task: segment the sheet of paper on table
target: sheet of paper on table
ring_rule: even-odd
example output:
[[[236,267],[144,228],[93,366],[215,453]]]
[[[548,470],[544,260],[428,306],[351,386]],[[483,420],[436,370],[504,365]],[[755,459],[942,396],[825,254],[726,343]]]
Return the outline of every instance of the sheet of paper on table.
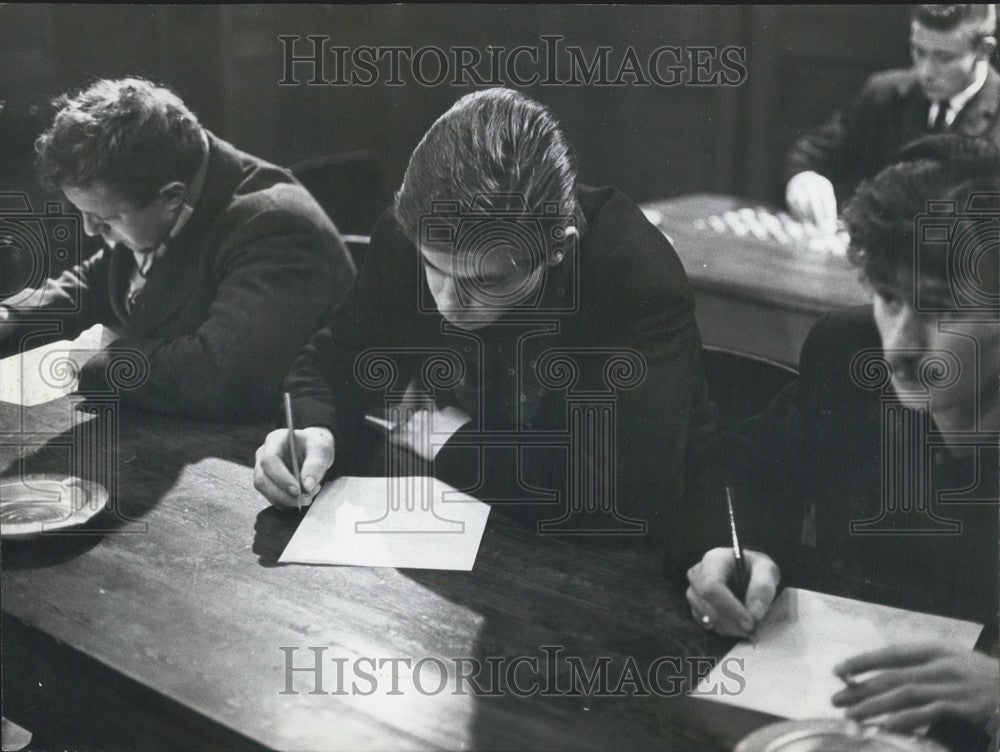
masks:
[[[775,601],[766,617],[759,624],[751,642],[743,641],[736,645],[699,684],[694,694],[703,698],[797,720],[812,718],[843,718],[843,710],[832,705],[829,698],[846,686],[833,672],[833,667],[843,660],[861,653],[906,641],[943,640],[955,646],[973,648],[982,629],[981,624],[894,608],[793,588],[786,588]],[[722,690],[734,691],[739,685],[732,674],[742,675],[744,682],[742,692],[726,695]]]
[[[110,343],[114,336],[113,331],[99,323],[82,332],[75,340],[61,340],[0,360],[0,401],[27,407],[35,406],[56,400],[75,391],[78,385],[78,369]]]
[[[470,571],[474,565],[490,509],[488,505],[455,490],[441,481],[427,477],[341,477],[326,485],[317,496],[279,559],[283,563],[298,563]]]

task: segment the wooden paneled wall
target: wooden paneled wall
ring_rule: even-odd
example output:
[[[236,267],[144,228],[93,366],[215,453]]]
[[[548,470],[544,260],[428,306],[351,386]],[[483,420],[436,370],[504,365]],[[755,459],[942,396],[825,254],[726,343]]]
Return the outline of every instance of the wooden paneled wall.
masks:
[[[94,77],[139,73],[170,83],[213,130],[247,150],[285,165],[320,154],[367,149],[378,155],[387,193],[398,184],[410,152],[424,131],[466,88],[445,85],[425,87],[410,81],[402,86],[279,86],[284,60],[280,35],[328,35],[330,45],[471,46],[541,46],[540,36],[553,33],[590,54],[599,46],[611,46],[611,60],[619,60],[630,47],[643,59],[659,46],[745,47],[748,78],[740,86],[530,86],[525,91],[554,108],[577,149],[584,181],[619,186],[637,200],[708,190],[765,198],[776,196],[782,151],[799,132],[820,122],[875,69],[907,64],[907,8],[890,6],[490,6],[88,6],[7,5],[0,8],[0,24],[6,41],[0,52],[0,98],[7,103],[0,117],[3,155],[2,188],[30,189],[30,143],[44,122],[43,102],[54,94]]]

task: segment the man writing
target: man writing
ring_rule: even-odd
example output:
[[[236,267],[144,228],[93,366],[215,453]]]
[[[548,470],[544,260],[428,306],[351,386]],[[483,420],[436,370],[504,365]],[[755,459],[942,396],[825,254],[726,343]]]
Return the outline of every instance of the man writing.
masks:
[[[747,636],[769,609],[781,577],[791,584],[899,607],[985,622],[995,630],[997,614],[997,433],[1000,429],[1000,274],[996,229],[1000,208],[1000,151],[987,142],[952,136],[932,136],[908,146],[896,162],[861,187],[844,214],[851,236],[850,255],[872,288],[872,305],[831,315],[819,320],[803,346],[800,379],[781,393],[767,411],[742,429],[744,470],[731,470],[740,489],[750,581],[744,603],[733,595],[734,561],[731,548],[712,548],[688,572],[688,598],[694,617],[707,627],[729,635]],[[840,667],[845,675],[878,671],[831,698],[853,718],[909,731],[948,716],[984,725],[996,711],[1000,670],[996,658],[943,643],[910,644],[902,634],[899,644],[856,656]],[[726,531],[721,515],[710,526]]]
[[[35,143],[43,180],[60,189],[81,214],[85,233],[102,238],[104,247],[84,262],[36,290],[24,290],[0,303],[0,336],[16,347],[37,320],[58,321],[69,338],[98,322],[113,332],[113,350],[138,352],[149,365],[146,380],[118,395],[125,405],[158,412],[220,419],[263,415],[271,410],[281,381],[298,349],[320,324],[327,310],[344,296],[354,277],[353,265],[333,225],[309,194],[285,171],[242,152],[208,132],[178,97],[168,90],[141,79],[101,80],[74,95],[60,98],[53,125]],[[81,366],[80,390],[103,388],[106,368],[114,353],[110,349]]]
[[[913,65],[910,69],[886,71],[871,76],[860,93],[824,126],[798,140],[790,149],[785,161],[786,202],[795,216],[829,231],[835,227],[839,204],[849,198],[862,180],[873,177],[904,144],[929,133],[953,133],[986,139],[1000,145],[1000,74],[988,63],[996,47],[997,8],[991,4],[967,4],[963,5],[918,5],[912,13],[910,42]]]
[[[683,497],[689,437],[703,424],[707,399],[693,297],[673,247],[632,202],[614,189],[580,186],[570,148],[549,110],[513,90],[489,89],[465,96],[435,122],[414,151],[392,210],[377,226],[354,294],[329,329],[311,342],[287,381],[302,428],[295,436],[304,454],[300,479],[290,474],[285,429],[272,432],[258,451],[254,485],[273,505],[295,505],[300,485],[311,496],[334,461],[340,472],[350,472],[359,453],[383,453],[377,445],[361,451],[363,415],[381,406],[382,394],[365,389],[364,351],[375,348],[392,361],[393,389],[428,393],[428,380],[443,380],[424,367],[432,352],[450,364],[455,383],[435,388],[433,408],[390,430],[389,441],[430,462],[439,477],[541,523],[564,515],[596,525],[588,535],[623,533],[661,542],[679,532],[673,506]],[[439,445],[443,423],[476,439]],[[437,445],[421,447],[419,440],[429,419]]]

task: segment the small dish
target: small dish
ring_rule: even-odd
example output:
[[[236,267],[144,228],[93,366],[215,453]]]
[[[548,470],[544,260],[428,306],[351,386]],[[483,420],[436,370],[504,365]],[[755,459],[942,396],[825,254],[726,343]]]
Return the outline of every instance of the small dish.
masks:
[[[104,508],[108,499],[108,492],[101,484],[71,476],[42,474],[0,479],[0,535],[4,538],[23,538],[82,525]]]
[[[778,722],[756,730],[740,741],[734,752],[948,752],[942,746],[930,739],[922,737],[900,735],[883,730],[876,726],[865,726],[848,720],[832,719],[809,719],[803,720]]]

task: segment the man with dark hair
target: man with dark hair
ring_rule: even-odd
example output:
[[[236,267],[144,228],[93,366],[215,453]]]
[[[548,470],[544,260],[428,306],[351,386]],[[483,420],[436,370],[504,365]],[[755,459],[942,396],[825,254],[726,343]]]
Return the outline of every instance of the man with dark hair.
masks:
[[[363,448],[362,417],[383,404],[383,391],[431,396],[434,403],[403,425],[390,426],[389,442],[430,463],[438,476],[536,522],[564,521],[542,529],[600,536],[621,533],[662,544],[681,527],[674,512],[684,493],[689,441],[706,419],[707,396],[692,294],[675,250],[632,202],[615,189],[579,186],[572,152],[553,116],[539,103],[508,89],[488,89],[464,96],[433,124],[413,153],[393,208],[377,225],[354,295],[330,328],[311,342],[287,382],[301,428],[295,438],[303,450],[302,489],[311,496],[337,456],[336,471],[350,472],[359,453],[383,453],[376,443]],[[259,448],[254,484],[275,506],[295,504],[300,482],[289,470],[285,430],[277,430]],[[393,381],[369,390],[376,366]],[[421,427],[430,424],[435,445],[421,445]],[[460,426],[444,447],[441,425]],[[385,357],[376,365],[365,350]]]
[[[861,186],[845,213],[851,236],[850,255],[873,290],[872,305],[829,315],[817,322],[803,346],[800,378],[783,391],[766,412],[743,427],[734,455],[746,464],[730,471],[739,493],[750,577],[744,603],[729,590],[734,571],[733,551],[720,539],[688,573],[688,599],[696,620],[726,635],[748,635],[771,606],[782,571],[789,584],[885,604],[984,622],[995,635],[997,613],[998,491],[1000,412],[1000,241],[1000,150],[987,142],[945,135],[928,137],[903,149],[898,161]],[[947,644],[902,644],[849,659],[842,667],[846,675],[884,670],[831,698],[859,721],[884,716],[884,725],[909,730],[952,715],[983,726],[997,710],[998,660]],[[724,531],[724,518],[705,523]]]
[[[946,132],[986,139],[1000,145],[1000,74],[988,63],[996,47],[997,8],[991,4],[964,4],[956,5],[917,5],[912,13],[910,42],[913,65],[910,69],[885,71],[872,76],[859,94],[824,126],[796,141],[787,155],[784,171],[787,205],[798,218],[829,230],[835,225],[839,205],[852,195],[861,181],[873,177],[903,145],[928,133]]]
[[[119,393],[124,404],[147,410],[219,419],[260,415],[269,411],[296,352],[320,325],[330,307],[342,299],[354,278],[354,267],[335,228],[312,197],[286,171],[241,152],[207,131],[176,95],[143,79],[100,80],[78,93],[58,99],[54,123],[36,142],[40,173],[80,211],[85,233],[102,238],[104,247],[81,264],[34,290],[23,290],[0,304],[0,337],[12,338],[30,330],[31,321],[59,319],[63,336],[71,337],[98,322],[114,332],[112,348],[81,366],[80,391],[100,387],[115,351],[137,351],[148,364],[147,378],[135,388]]]

